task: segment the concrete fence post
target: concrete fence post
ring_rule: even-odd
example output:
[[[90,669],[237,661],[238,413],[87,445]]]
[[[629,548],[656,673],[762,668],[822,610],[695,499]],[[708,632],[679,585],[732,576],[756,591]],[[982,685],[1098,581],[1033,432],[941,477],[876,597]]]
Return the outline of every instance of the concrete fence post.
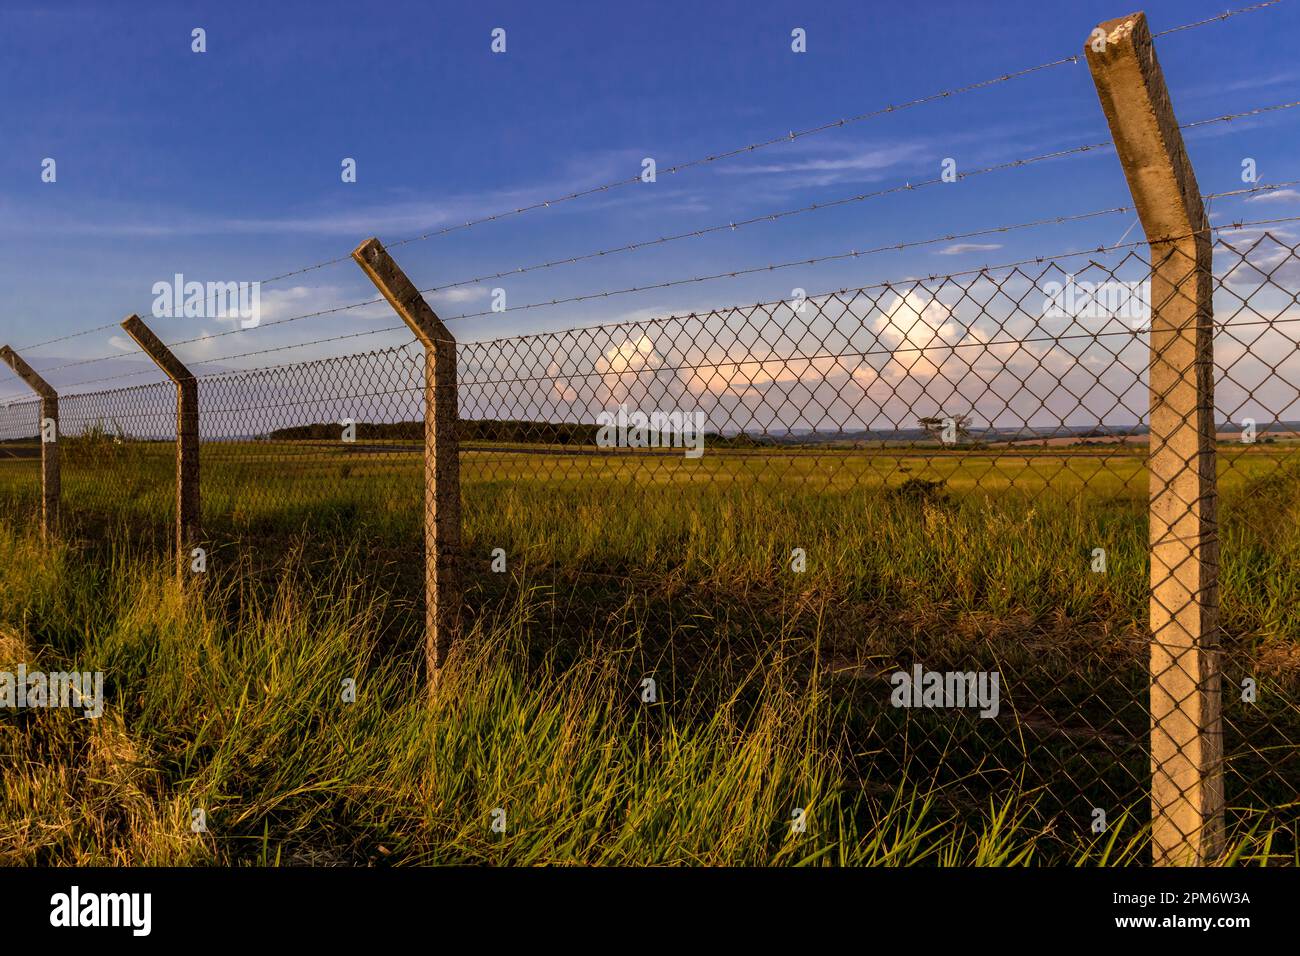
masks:
[[[457,427],[457,376],[455,339],[377,239],[372,237],[357,247],[352,257],[419,340],[425,351],[425,422],[424,426],[426,630],[426,653],[430,694],[436,692],[437,676],[452,647],[461,609],[461,507]]]
[[[42,378],[8,345],[0,349],[0,357],[26,385],[36,393],[40,401],[40,422],[42,494],[42,534],[47,541],[57,533],[59,520],[61,489],[59,446],[59,399],[56,391]]]
[[[1212,250],[1209,226],[1144,14],[1137,13],[1101,24],[1085,44],[1087,60],[1149,246],[1151,271],[1149,503],[1150,529],[1150,728],[1153,861],[1159,865],[1198,865],[1212,862],[1222,851],[1224,820],[1223,747],[1218,637],[1217,543],[1213,357]]]
[[[136,314],[122,322],[122,327],[175,384],[177,393],[176,443],[177,475],[177,503],[176,554],[178,579],[184,584],[193,550],[199,546],[201,533],[200,506],[199,418],[197,382],[194,376]]]

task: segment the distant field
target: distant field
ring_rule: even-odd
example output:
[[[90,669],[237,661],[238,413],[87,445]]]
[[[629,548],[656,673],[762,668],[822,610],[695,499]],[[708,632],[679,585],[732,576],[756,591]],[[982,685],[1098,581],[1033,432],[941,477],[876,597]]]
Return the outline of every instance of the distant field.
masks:
[[[571,570],[683,573],[721,580],[774,582],[795,546],[809,554],[807,578],[836,592],[866,592],[906,603],[921,582],[968,608],[1077,611],[1098,603],[1132,616],[1142,613],[1147,483],[1143,449],[1107,446],[956,452],[924,447],[845,452],[814,449],[715,450],[694,461],[676,452],[589,453],[556,446],[499,447],[485,442],[462,447],[462,494],[469,551],[485,558],[493,547]],[[202,449],[203,517],[214,540],[250,534],[276,537],[312,529],[418,549],[422,510],[421,460],[415,443],[371,441],[362,445],[310,442],[208,443]],[[1220,447],[1225,613],[1238,630],[1300,636],[1290,597],[1296,579],[1283,558],[1296,543],[1290,523],[1278,521],[1296,508],[1294,446],[1275,444]],[[167,537],[174,508],[174,462],[171,444],[136,442],[79,447],[75,440],[64,443],[63,502],[72,527],[118,521]],[[0,458],[0,500],[11,509],[33,509],[38,502],[38,464],[32,459]],[[1107,575],[1079,573],[1095,546],[1110,551]]]
[[[668,573],[720,580],[771,583],[783,579],[790,549],[802,546],[809,558],[805,580],[839,593],[864,593],[907,605],[920,584],[967,609],[1120,613],[1131,618],[1144,612],[1146,476],[1143,448],[1100,446],[955,452],[935,448],[711,450],[695,461],[675,452],[590,453],[560,446],[469,443],[462,447],[462,493],[468,549],[484,559],[497,546],[539,565],[591,571]],[[312,442],[208,443],[202,449],[203,517],[215,541],[247,535],[278,537],[309,529],[418,549],[423,510],[420,448],[416,443],[369,441],[360,445]],[[1296,508],[1294,446],[1270,445],[1220,447],[1225,616],[1237,631],[1300,637],[1300,618],[1288,599],[1297,580],[1284,558],[1296,543],[1291,524],[1278,521]],[[78,447],[75,440],[64,443],[63,502],[72,527],[124,521],[141,533],[153,529],[165,541],[174,512],[174,458],[171,444],[138,442]],[[0,500],[11,510],[33,509],[39,500],[37,461],[0,457]],[[1080,573],[1095,546],[1109,550],[1108,574]]]
[[[631,670],[674,674],[669,687],[723,681],[698,672],[721,652],[738,668],[777,654],[825,684],[853,778],[868,789],[920,769],[943,779],[947,804],[967,814],[1012,784],[1038,796],[1033,817],[1046,827],[1062,813],[1077,825],[1081,807],[1141,808],[1146,762],[1147,479],[1144,447],[1100,444],[960,451],[928,447],[711,449],[696,461],[675,452],[596,453],[575,447],[466,442],[461,457],[469,617],[490,630],[528,606],[530,647],[576,663],[598,646],[615,651],[636,634]],[[203,511],[215,580],[234,582],[254,572],[273,585],[287,564],[327,577],[349,555],[365,593],[383,593],[388,632],[404,635],[419,617],[422,478],[418,443],[370,440],[353,445],[309,441],[213,443],[203,445]],[[1249,675],[1266,688],[1260,703],[1248,706],[1226,693],[1230,800],[1239,825],[1294,799],[1300,721],[1300,472],[1290,443],[1220,446],[1221,594],[1225,678],[1230,688]],[[167,549],[175,497],[173,449],[167,443],[84,443],[65,441],[64,499],[68,533],[93,551],[121,537],[160,555]],[[999,670],[1007,684],[1009,724],[902,714],[887,706],[887,674],[914,661],[933,667]],[[0,457],[0,501],[7,512],[30,513],[37,503],[36,460]],[[498,547],[507,555],[507,573],[491,573],[491,556]],[[1106,549],[1106,573],[1090,570],[1094,548]],[[794,548],[806,554],[806,571],[791,570]]]

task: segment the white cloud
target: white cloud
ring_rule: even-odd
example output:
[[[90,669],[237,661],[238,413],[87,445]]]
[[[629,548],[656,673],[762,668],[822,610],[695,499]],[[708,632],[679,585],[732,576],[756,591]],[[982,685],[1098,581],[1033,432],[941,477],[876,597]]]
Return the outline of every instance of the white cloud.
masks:
[[[989,243],[956,243],[936,251],[940,255],[958,255],[971,252],[992,251],[1003,248],[1003,244]]]
[[[815,158],[783,163],[756,164],[719,168],[718,172],[730,175],[780,174],[808,172],[817,173],[857,172],[887,168],[915,155],[920,150],[912,144],[879,148],[867,148],[841,158]]]
[[[349,317],[369,320],[380,319],[396,319],[396,315],[385,301],[371,302],[346,311],[317,316],[311,314],[363,301],[371,297],[365,294],[359,295],[355,289],[337,286],[295,287],[263,289],[261,296],[261,322],[266,323],[280,321],[299,316],[312,316],[300,321],[311,322],[318,318]],[[239,319],[233,319],[225,320],[236,324]]]
[[[625,151],[594,157],[584,153],[581,162],[571,163],[562,176],[533,185],[510,187],[469,195],[452,195],[432,200],[421,196],[360,206],[319,203],[305,212],[286,211],[257,218],[227,217],[225,209],[161,209],[152,204],[101,202],[79,206],[75,217],[56,217],[44,203],[15,209],[0,218],[0,234],[29,235],[34,231],[46,235],[149,239],[182,236],[233,235],[308,235],[332,238],[341,237],[354,244],[358,236],[377,235],[400,237],[420,235],[485,217],[504,214],[622,178],[640,167]],[[550,209],[568,209],[570,204],[555,203]],[[573,204],[576,208],[589,209],[591,204]]]
[[[824,141],[816,145],[817,153],[781,162],[754,163],[719,166],[715,172],[725,176],[773,176],[781,179],[773,184],[785,188],[798,188],[827,185],[839,182],[869,181],[879,179],[883,171],[917,158],[925,152],[918,143],[900,143],[876,147],[859,144],[839,144],[832,146]]]
[[[1277,189],[1258,193],[1247,197],[1246,201],[1255,203],[1290,202],[1300,200],[1300,191],[1293,189]]]
[[[895,297],[873,322],[872,327],[879,341],[894,352],[894,362],[885,370],[886,377],[919,376],[929,377],[938,373],[945,356],[950,354],[945,347],[957,344],[965,335],[963,328],[953,321],[952,308],[915,290]]]
[[[480,300],[489,296],[491,290],[485,286],[462,286],[428,293],[424,295],[426,299],[455,304],[465,303]]]

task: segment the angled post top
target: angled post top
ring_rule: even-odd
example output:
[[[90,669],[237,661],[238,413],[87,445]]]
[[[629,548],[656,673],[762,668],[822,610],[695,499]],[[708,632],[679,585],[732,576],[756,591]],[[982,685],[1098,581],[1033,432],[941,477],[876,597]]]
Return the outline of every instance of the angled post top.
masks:
[[[455,343],[454,338],[414,285],[392,258],[377,238],[373,237],[361,243],[351,254],[354,261],[358,264],[389,303],[425,347],[432,347],[436,343]]]
[[[11,347],[7,345],[0,349],[0,360],[4,361],[24,383],[43,399],[57,398],[57,392],[16,352]]]
[[[195,376],[167,347],[145,323],[137,315],[133,314],[120,324],[141,349],[148,354],[173,382],[179,385],[195,381]]]

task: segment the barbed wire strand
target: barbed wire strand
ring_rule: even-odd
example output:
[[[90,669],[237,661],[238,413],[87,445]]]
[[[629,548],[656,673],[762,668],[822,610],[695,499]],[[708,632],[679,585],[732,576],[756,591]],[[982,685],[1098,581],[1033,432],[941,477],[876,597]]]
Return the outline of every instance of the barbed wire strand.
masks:
[[[930,244],[1103,215],[1113,212],[1128,211],[1131,207],[1124,206],[1071,217],[1059,217],[907,243],[892,244],[864,251],[854,251],[678,279],[652,284],[551,299],[498,310],[488,310],[447,317],[447,322],[585,301],[746,275]],[[914,183],[910,182],[875,191],[708,227],[690,232],[622,246],[574,257],[558,259],[497,274],[493,278],[558,266],[757,223],[776,221],[787,217],[947,183],[942,176]],[[170,348],[178,348],[227,336],[358,309],[384,302],[382,295],[357,302],[328,308],[259,324],[255,329],[236,328],[168,343]],[[1111,141],[1101,141],[996,164],[957,174],[959,180],[1011,169],[1024,168],[1041,162],[1113,147]],[[1179,128],[1190,129],[1298,107],[1300,101],[1291,101],[1190,122]],[[1210,199],[1279,189],[1296,183],[1291,181],[1207,195],[1203,198]],[[62,364],[44,371],[48,373],[120,358],[122,354],[118,352]],[[421,289],[420,294],[428,294],[483,280],[479,279]]]
[[[435,293],[478,283],[586,261],[688,238],[694,238],[725,230],[763,222],[775,221],[795,214],[829,208],[835,205],[863,200],[936,183],[940,180],[933,180],[816,204],[791,210],[754,217],[744,220],[706,227],[692,231],[650,240],[646,240],[575,256],[548,261],[430,287],[420,290],[422,294]],[[1060,158],[1061,153],[1053,153],[996,166],[982,168],[958,175],[958,179],[976,176],[1014,166],[1025,165],[1051,158]],[[1228,197],[1246,192],[1280,189],[1300,183],[1300,181],[1291,181],[1204,196],[1205,199]],[[958,234],[947,237],[953,239],[982,234],[987,231],[971,234]],[[1097,147],[1090,145],[1075,147],[1076,151],[1083,152]],[[880,249],[905,248],[907,244],[900,243]],[[1123,211],[1132,207],[1118,207]],[[1052,220],[1038,220],[1042,223]]]
[[[1063,224],[1133,211],[1134,207],[1129,205],[1064,216],[1051,217],[910,241],[888,244],[867,249],[792,260],[698,276],[669,280],[659,283],[524,304],[505,311],[517,311],[665,288],[849,259],[952,241],[1007,233],[1024,229]],[[403,325],[361,331],[225,356],[211,361],[223,361],[406,329]],[[1274,191],[1299,184],[1300,179],[1208,194],[1201,197],[1206,200]],[[273,325],[354,309],[384,301],[381,297],[364,302],[335,307],[266,324]],[[209,341],[229,335],[251,330],[233,329],[168,344],[170,349]],[[45,374],[63,369],[123,358],[124,352],[70,363],[44,370]],[[443,319],[448,322],[498,313],[490,311],[464,314]],[[114,380],[118,375],[99,379],[91,379],[65,387]],[[1122,241],[1111,246],[1098,248],[1118,249],[1128,247]],[[136,373],[124,373],[123,377],[148,371],[142,370]]]
[[[917,98],[901,104],[891,105],[773,138],[672,166],[664,171],[671,173],[787,142],[875,117],[925,104],[991,86],[1067,64],[1078,64],[1081,54],[1075,54],[986,80]],[[448,234],[456,231],[578,198],[643,181],[639,174],[617,181],[515,209],[386,244],[388,249]],[[1277,4],[1281,0],[1266,0],[1256,4],[1155,33],[1153,39],[1211,24],[1220,23],[1235,16],[1258,11]]]
[[[870,193],[860,194],[720,225],[672,237],[665,237],[639,244],[640,248],[657,244],[762,222],[776,221],[797,214],[827,209],[943,183],[942,177],[915,183],[909,182]],[[357,309],[384,302],[382,295],[365,300],[262,323],[251,329],[235,328],[167,343],[169,348],[177,348],[230,335],[260,330],[303,320]],[[967,178],[1007,169],[1024,167],[1051,159],[1064,157],[1110,146],[1109,142],[1100,142],[1007,162],[961,174],[957,178]],[[73,361],[44,370],[49,373],[119,358],[121,353],[116,352]],[[539,265],[534,268],[551,267],[605,254],[596,253],[588,256],[556,261],[548,265]],[[417,290],[423,295],[444,290],[452,286],[441,286]],[[625,292],[643,291],[665,287],[661,284],[630,289]],[[581,300],[554,300],[548,303],[533,303],[532,307]],[[706,281],[702,278],[679,281]],[[473,317],[477,313],[453,318]],[[611,292],[592,295],[620,294]],[[106,326],[116,329],[117,325]]]
[[[996,265],[979,267],[940,275],[936,274],[870,283],[859,287],[834,289],[807,295],[805,300],[810,301],[835,295],[928,282],[937,282],[1011,269],[1021,266],[1107,253],[1122,248],[1135,248],[1149,244],[1145,239],[1130,242],[1096,246],[1067,252],[1034,256]],[[207,359],[190,363],[190,369],[226,361],[385,333],[406,332],[409,340],[400,347],[406,347],[415,342],[405,325],[400,325],[339,335],[302,343],[296,343]],[[615,329],[622,327],[656,325],[697,316],[696,312],[618,323],[609,323],[551,331],[543,334],[560,334],[591,328]],[[1299,222],[1300,215],[1248,221],[1236,221],[1210,227],[1211,233]],[[154,367],[70,384],[66,388],[118,380],[158,372]],[[201,376],[205,378],[226,375],[270,370],[303,363],[286,363],[252,369],[227,369]],[[749,310],[779,306],[786,300],[774,300],[745,306],[730,306],[726,309]]]
[[[1010,72],[988,79],[952,88],[821,124],[676,164],[663,171],[671,173],[705,165],[843,127],[877,117],[976,91],[1069,64],[1077,64],[1082,57],[1079,53]],[[389,249],[433,238],[487,223],[497,221],[642,181],[640,174],[460,223],[386,244]],[[1264,1],[1153,33],[1155,39],[1222,22],[1242,15],[1256,12],[1279,4],[1283,0]],[[349,261],[350,254],[335,257],[259,280],[264,285]],[[22,352],[115,328],[116,322],[17,347]]]

